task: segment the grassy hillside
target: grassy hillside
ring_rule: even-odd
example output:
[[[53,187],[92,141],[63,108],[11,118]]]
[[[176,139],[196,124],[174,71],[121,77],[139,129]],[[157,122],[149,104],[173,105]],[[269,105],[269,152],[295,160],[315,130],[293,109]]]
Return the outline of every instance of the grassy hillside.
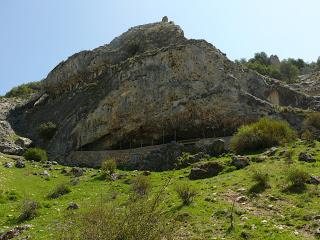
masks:
[[[319,200],[320,192],[317,185],[307,184],[305,188],[301,188],[296,191],[287,190],[288,182],[286,178],[290,168],[297,167],[303,169],[315,176],[320,176],[320,143],[316,142],[312,144],[299,141],[284,147],[278,148],[275,155],[268,157],[262,162],[253,162],[245,168],[229,172],[222,173],[215,177],[201,180],[188,180],[189,168],[158,173],[152,172],[150,176],[152,187],[152,192],[157,192],[169,181],[163,205],[165,211],[173,214],[177,220],[178,239],[303,239],[316,239],[317,230],[320,225],[320,207]],[[53,165],[54,170],[48,170],[44,164],[27,162],[25,168],[6,168],[2,165],[8,161],[15,162],[2,154],[0,158],[0,233],[11,229],[17,224],[16,220],[21,212],[21,205],[25,199],[37,200],[40,204],[39,215],[33,219],[20,224],[32,224],[31,228],[18,237],[29,236],[33,239],[56,239],[61,227],[60,223],[75,212],[85,211],[97,203],[112,201],[119,205],[130,196],[131,189],[130,180],[141,173],[136,171],[128,172],[118,170],[117,173],[123,174],[122,178],[115,181],[107,181],[100,178],[101,173],[96,169],[86,169],[85,174],[79,178],[78,184],[72,184],[70,193],[55,199],[48,199],[48,194],[58,185],[62,183],[76,183],[73,176],[62,174],[61,170],[66,167],[58,165]],[[186,182],[190,184],[198,191],[193,203],[188,206],[183,206],[175,191],[176,185],[181,182]],[[257,170],[268,174],[270,187],[259,193],[254,194],[249,191],[255,184],[251,176]],[[316,162],[310,163],[298,161],[299,152],[306,152],[314,156]],[[210,158],[209,161],[228,161],[231,157],[226,155],[219,158]],[[81,207],[77,210],[67,210],[68,205],[73,202],[77,203]],[[50,177],[35,174],[43,173],[46,169],[49,173]],[[234,225],[234,230],[229,230],[231,220]],[[292,162],[289,159],[292,154]]]

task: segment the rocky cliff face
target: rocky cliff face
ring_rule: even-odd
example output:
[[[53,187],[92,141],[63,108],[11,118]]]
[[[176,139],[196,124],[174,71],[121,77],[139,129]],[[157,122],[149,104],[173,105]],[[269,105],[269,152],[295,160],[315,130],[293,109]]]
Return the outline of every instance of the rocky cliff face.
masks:
[[[317,108],[318,102],[310,96],[297,92],[275,80],[267,78],[234,63],[215,47],[203,40],[187,40],[180,27],[171,22],[159,22],[132,28],[109,44],[90,51],[85,51],[74,55],[54,68],[44,81],[44,91],[42,95],[12,113],[10,119],[17,132],[32,139],[38,144],[46,147],[52,158],[62,160],[74,150],[88,150],[121,149],[144,146],[184,139],[230,135],[240,125],[267,115],[278,118],[285,118],[298,127],[302,117],[292,112],[278,112],[274,104],[299,108]],[[50,121],[58,125],[58,129],[52,139],[46,142],[40,141],[36,131],[40,124]]]
[[[16,134],[12,128],[11,125],[7,119],[9,112],[19,105],[23,105],[24,104],[24,100],[17,98],[0,98],[0,152],[8,154],[12,154],[19,155],[23,153],[26,147],[30,146],[31,144],[31,140],[26,138],[21,137]]]
[[[300,76],[300,80],[299,83],[290,84],[290,87],[297,91],[299,91],[307,94],[313,96],[320,96],[320,71],[318,71],[313,73]]]

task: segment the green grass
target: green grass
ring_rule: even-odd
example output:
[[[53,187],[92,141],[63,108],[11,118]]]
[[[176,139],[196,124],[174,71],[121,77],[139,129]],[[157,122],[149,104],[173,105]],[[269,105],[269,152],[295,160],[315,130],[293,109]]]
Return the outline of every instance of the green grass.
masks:
[[[320,145],[318,141],[315,147],[309,147],[306,143],[298,141],[285,147],[281,147],[274,156],[261,163],[254,163],[243,169],[230,172],[224,172],[215,177],[192,181],[187,178],[190,168],[172,171],[160,172],[152,172],[150,178],[152,187],[151,192],[156,193],[169,181],[166,191],[164,203],[164,209],[170,213],[174,214],[181,223],[180,233],[183,239],[243,239],[239,236],[244,232],[250,235],[250,239],[281,239],[285,240],[298,239],[316,239],[311,232],[320,225],[317,221],[307,220],[306,216],[318,214],[320,210],[319,198],[320,192],[314,185],[308,185],[303,193],[295,193],[283,191],[287,187],[286,172],[289,167],[284,154],[280,155],[281,151],[293,150],[293,165],[304,169],[313,175],[320,176]],[[2,167],[2,163],[9,160],[0,155],[0,192],[14,192],[17,198],[10,200],[0,201],[0,232],[13,228],[20,213],[19,207],[25,199],[35,200],[40,203],[39,215],[34,219],[26,222],[34,226],[23,235],[29,235],[34,239],[54,239],[59,229],[59,223],[66,219],[73,212],[66,209],[70,202],[76,202],[80,207],[79,211],[83,211],[100,202],[113,201],[118,204],[123,203],[132,193],[132,186],[126,182],[141,173],[134,171],[116,171],[128,175],[122,179],[114,181],[107,181],[99,180],[99,172],[95,169],[88,169],[84,175],[79,178],[80,182],[75,186],[70,186],[71,192],[56,199],[47,199],[48,194],[61,184],[69,183],[72,177],[61,174],[59,170],[48,171],[51,176],[49,180],[39,175],[33,175],[34,171],[40,173],[44,171],[40,162],[33,165],[27,161],[26,169],[8,168]],[[262,193],[255,195],[249,194],[249,189],[256,183],[251,180],[252,173],[257,167],[268,172],[270,188],[266,188]],[[197,190],[197,195],[189,206],[183,206],[175,191],[177,184],[187,183]],[[233,212],[235,224],[234,231],[228,232],[231,210],[234,199],[242,195],[246,195],[248,199],[246,204],[236,203]],[[306,163],[298,161],[297,157],[300,151],[307,151],[315,154],[316,163]],[[225,161],[230,158],[226,156],[222,158],[212,158],[211,161]],[[270,196],[277,197],[278,201],[270,201]],[[111,200],[113,195],[117,196],[115,200]],[[294,231],[299,231],[298,235],[294,235]],[[280,231],[279,226],[284,227]],[[98,176],[92,177],[95,173]],[[63,167],[58,165],[58,169]],[[267,220],[266,224],[262,220]]]

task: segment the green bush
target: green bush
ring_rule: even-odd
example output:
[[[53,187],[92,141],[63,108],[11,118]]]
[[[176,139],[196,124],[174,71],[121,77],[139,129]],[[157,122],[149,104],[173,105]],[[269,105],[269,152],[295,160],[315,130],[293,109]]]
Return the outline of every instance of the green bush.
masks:
[[[303,188],[310,177],[310,174],[304,170],[300,168],[290,168],[287,173],[287,180],[290,186],[288,187],[291,188]]]
[[[175,189],[179,197],[182,201],[184,205],[189,205],[193,202],[194,198],[197,194],[196,190],[192,188],[189,184],[185,183],[184,183],[176,186],[176,189]]]
[[[255,170],[252,175],[252,177],[253,181],[254,181],[258,184],[262,186],[266,186],[265,187],[269,186],[269,182],[270,178],[268,174],[269,173],[265,173],[260,170]]]
[[[36,162],[47,161],[48,159],[48,157],[46,151],[42,149],[38,148],[29,148],[24,154],[25,159],[29,160],[38,161]]]
[[[270,178],[268,174],[269,173],[264,173],[263,171],[259,170],[254,170],[252,175],[251,176],[252,180],[256,183],[250,188],[249,192],[254,193],[259,193],[264,191],[265,189],[270,187],[269,182]]]
[[[290,128],[287,122],[280,120],[274,120],[266,118],[261,118],[258,122],[248,125],[241,126],[233,137],[231,141],[231,146],[232,150],[238,153],[243,153],[249,151],[261,150],[262,149],[290,142],[296,139],[296,132]]]
[[[66,224],[62,223],[62,228],[58,237],[61,240],[95,240],[99,239],[118,240],[165,240],[174,239],[175,231],[178,227],[169,215],[160,207],[162,203],[158,198],[153,199],[141,198],[134,201],[130,201],[125,204],[120,206],[113,202],[106,204],[99,204],[94,207],[90,206],[87,211],[78,214],[70,219],[68,219]]]
[[[37,215],[38,217],[38,210],[39,206],[38,202],[31,200],[25,200],[23,203],[21,213],[19,216],[17,220],[19,224],[20,223],[29,220],[34,219]]]
[[[117,167],[117,163],[116,163],[115,159],[108,159],[110,160],[106,160],[102,162],[101,167],[102,172],[105,177],[109,176],[115,172]]]
[[[143,196],[148,194],[151,188],[151,185],[149,177],[141,175],[138,175],[133,181],[132,188],[134,192],[135,193],[140,196]]]
[[[61,184],[57,186],[48,196],[48,198],[53,199],[55,199],[67,194],[71,192],[71,191],[70,187],[66,184]]]
[[[54,135],[57,129],[57,125],[52,122],[48,122],[46,123],[42,123],[38,128],[38,133],[40,137],[44,140],[50,140]]]
[[[36,93],[40,91],[41,86],[41,82],[29,82],[31,83],[23,84],[21,85],[13,88],[8,92],[5,95],[5,97],[20,97],[24,98]]]

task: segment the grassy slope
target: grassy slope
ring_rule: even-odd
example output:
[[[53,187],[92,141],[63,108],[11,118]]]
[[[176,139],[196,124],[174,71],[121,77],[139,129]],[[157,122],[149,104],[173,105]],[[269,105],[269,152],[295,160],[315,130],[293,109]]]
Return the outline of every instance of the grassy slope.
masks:
[[[249,233],[251,239],[315,239],[311,232],[320,224],[314,220],[304,220],[304,216],[320,214],[319,193],[318,189],[312,185],[308,185],[307,190],[299,194],[287,193],[282,192],[286,184],[285,173],[289,166],[283,157],[277,158],[279,152],[288,149],[294,149],[294,165],[303,167],[314,175],[320,176],[320,161],[319,142],[311,148],[303,143],[299,142],[291,146],[280,148],[275,156],[262,163],[252,163],[248,168],[227,173],[208,179],[193,181],[188,180],[189,169],[150,174],[155,193],[170,179],[165,204],[168,211],[179,215],[182,225],[181,234],[186,239],[241,239],[241,232]],[[130,186],[123,181],[131,178],[140,173],[134,172],[125,172],[128,176],[114,182],[106,182],[91,176],[99,171],[94,169],[89,169],[84,176],[80,177],[80,184],[72,187],[72,192],[57,199],[50,200],[45,197],[57,184],[71,181],[72,177],[62,175],[59,170],[50,171],[51,176],[49,181],[42,177],[33,175],[32,172],[43,172],[43,168],[39,163],[37,168],[30,163],[23,169],[12,168],[7,170],[1,164],[9,159],[0,156],[0,190],[13,191],[19,195],[17,201],[5,200],[0,201],[0,232],[11,228],[15,225],[14,221],[19,214],[19,208],[23,199],[34,199],[41,203],[40,215],[33,220],[27,222],[34,226],[24,234],[30,236],[34,239],[56,239],[58,222],[71,212],[65,209],[71,201],[80,204],[80,211],[84,211],[96,202],[106,201],[115,191],[118,195],[115,201],[121,201],[126,198],[130,192]],[[270,182],[271,188],[255,197],[249,197],[247,204],[235,203],[235,230],[228,233],[230,211],[234,199],[247,193],[241,193],[242,188],[249,189],[253,184],[249,174],[256,168],[262,169],[270,174],[271,178]],[[182,206],[174,191],[176,182],[189,181],[198,191],[198,195],[190,206]],[[308,149],[308,153],[313,153],[318,161],[314,163],[303,163],[297,161],[297,154]],[[278,197],[277,201],[269,201],[270,195]]]

